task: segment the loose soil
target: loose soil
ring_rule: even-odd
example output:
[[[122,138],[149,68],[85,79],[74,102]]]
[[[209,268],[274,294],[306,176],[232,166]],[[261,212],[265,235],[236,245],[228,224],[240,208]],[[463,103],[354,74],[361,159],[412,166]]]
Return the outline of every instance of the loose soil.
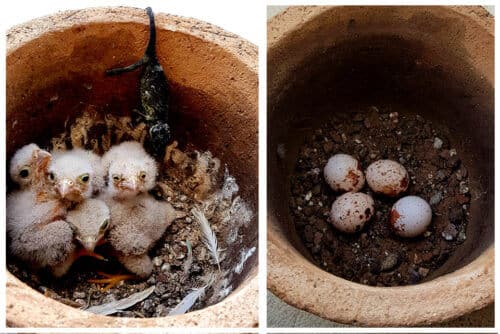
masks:
[[[352,281],[374,286],[394,286],[414,284],[424,279],[443,264],[460,244],[466,239],[466,227],[469,221],[469,206],[470,198],[467,169],[462,165],[459,152],[450,146],[446,128],[441,128],[418,115],[398,114],[397,110],[373,106],[350,113],[336,115],[309,136],[301,148],[291,179],[291,199],[290,206],[294,222],[299,235],[315,263],[328,272]],[[345,234],[335,229],[328,221],[329,211],[338,194],[334,193],[324,180],[323,169],[329,158],[336,153],[350,154],[359,160],[364,170],[375,160],[388,159],[400,162],[408,171],[410,178],[408,190],[402,195],[417,195],[430,202],[433,212],[432,224],[422,236],[409,239],[398,237],[391,229],[388,223],[390,209],[397,199],[374,194],[366,183],[362,191],[374,197],[376,213],[359,233]]]
[[[255,247],[244,249],[242,227],[247,226],[255,217],[247,203],[238,194],[239,189],[236,181],[218,159],[209,152],[198,152],[194,146],[187,144],[181,151],[175,143],[169,147],[164,161],[159,163],[161,172],[157,187],[150,193],[160,201],[169,201],[176,210],[186,213],[186,217],[175,220],[149,254],[154,264],[153,274],[147,280],[127,280],[106,291],[104,285],[89,283],[88,279],[104,277],[98,273],[115,274],[127,274],[126,270],[112,257],[107,256],[108,262],[86,257],[78,259],[67,274],[57,280],[44,271],[35,272],[12,256],[8,257],[8,270],[37,291],[71,306],[83,309],[124,298],[153,286],[155,290],[148,298],[125,310],[112,314],[121,317],[155,317],[166,316],[193,289],[209,284],[204,294],[189,311],[197,310],[221,301],[229,294],[247,272],[244,264],[255,253]],[[52,139],[47,148],[63,150],[77,146],[92,150],[100,154],[109,149],[109,145],[127,140],[144,140],[146,130],[140,125],[133,127],[129,117],[116,118],[108,114],[105,119],[99,119],[99,113],[90,112],[75,120],[61,136]],[[220,270],[214,262],[202,239],[199,225],[191,211],[195,206],[204,213],[217,237],[221,254]],[[97,248],[96,252],[105,255],[112,253],[106,244]],[[189,255],[188,244],[192,245],[192,256]]]

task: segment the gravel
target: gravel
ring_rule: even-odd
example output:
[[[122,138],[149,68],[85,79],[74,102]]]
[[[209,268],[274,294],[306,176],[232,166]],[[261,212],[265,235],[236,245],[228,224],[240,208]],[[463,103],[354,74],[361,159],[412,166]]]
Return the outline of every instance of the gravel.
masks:
[[[469,221],[470,191],[467,170],[449,138],[451,132],[444,126],[432,123],[419,115],[410,115],[404,110],[394,110],[389,105],[356,109],[348,113],[330,112],[331,118],[319,128],[312,129],[300,148],[291,177],[290,187],[292,195],[289,205],[297,233],[314,262],[322,269],[349,280],[375,286],[396,286],[418,283],[440,268],[466,238],[466,227]],[[376,213],[359,233],[345,234],[338,231],[328,221],[329,209],[338,195],[331,190],[325,181],[321,172],[329,158],[336,153],[350,154],[360,160],[362,170],[378,159],[387,159],[402,161],[410,176],[410,183],[405,195],[421,196],[433,206],[433,220],[427,231],[421,236],[409,239],[398,237],[387,223],[390,210],[397,198],[389,198],[375,194],[365,185],[361,191],[373,195]]]

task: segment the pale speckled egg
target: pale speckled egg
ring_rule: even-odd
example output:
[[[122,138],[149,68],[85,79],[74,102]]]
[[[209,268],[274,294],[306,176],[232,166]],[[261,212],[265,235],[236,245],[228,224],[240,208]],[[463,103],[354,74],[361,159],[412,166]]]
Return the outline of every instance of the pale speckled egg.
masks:
[[[423,199],[417,196],[407,196],[398,200],[393,206],[390,212],[389,222],[394,230],[399,236],[406,237],[414,237],[424,233],[431,222],[432,218],[432,211],[430,205]]]
[[[329,159],[324,169],[324,176],[326,181],[335,192],[357,192],[362,188],[365,182],[365,177],[361,169],[359,161],[350,155],[344,154],[336,154]]]
[[[408,187],[409,181],[408,173],[404,166],[397,162],[392,160],[378,160],[369,165],[366,171],[366,180],[369,186],[374,192],[388,196],[394,197],[405,191]]]
[[[354,233],[360,231],[368,220],[369,221],[373,215],[374,211],[374,201],[371,196],[363,193],[346,193],[337,198],[332,205],[330,216],[330,222],[340,231],[348,233]]]

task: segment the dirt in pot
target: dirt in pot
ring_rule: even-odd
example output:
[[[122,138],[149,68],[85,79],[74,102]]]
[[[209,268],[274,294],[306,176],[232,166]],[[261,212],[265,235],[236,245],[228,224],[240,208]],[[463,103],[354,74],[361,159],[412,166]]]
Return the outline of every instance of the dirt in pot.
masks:
[[[108,289],[102,284],[90,283],[89,280],[101,278],[107,274],[126,274],[125,270],[111,255],[110,247],[105,244],[97,248],[96,252],[105,255],[107,262],[87,257],[79,259],[64,277],[57,279],[43,271],[35,272],[11,256],[8,259],[8,270],[33,288],[66,304],[98,313],[109,312],[109,307],[104,310],[94,307],[133,296],[137,301],[133,306],[122,309],[116,308],[112,315],[126,317],[159,317],[200,309],[218,302],[225,298],[248,271],[245,262],[257,252],[255,247],[245,247],[242,231],[255,217],[250,205],[238,195],[239,187],[234,177],[230,175],[228,168],[210,152],[199,152],[189,143],[181,150],[175,142],[167,148],[164,161],[160,162],[160,174],[157,185],[150,193],[158,200],[170,202],[176,210],[186,215],[174,221],[149,254],[154,262],[153,274],[145,280],[126,280]],[[106,151],[114,144],[127,140],[144,141],[146,131],[144,125],[132,126],[129,116],[117,117],[91,107],[79,118],[68,123],[67,130],[46,146],[52,150],[64,150],[74,147],[83,147],[100,154]],[[218,244],[215,257],[208,244],[203,239],[212,232]],[[208,231],[202,232],[202,222],[206,217]]]
[[[382,107],[370,106],[358,108],[354,112],[333,114],[330,120],[311,134],[300,149],[297,161],[291,177],[291,212],[298,234],[318,266],[336,275],[352,281],[374,286],[398,286],[418,283],[440,267],[466,238],[466,227],[469,220],[470,197],[467,169],[461,162],[460,153],[450,145],[448,130],[417,115],[406,113],[404,109],[392,106]],[[413,238],[401,238],[394,233],[388,223],[390,209],[397,199],[374,194],[366,184],[360,191],[371,195],[375,202],[375,214],[359,233],[346,234],[336,230],[328,220],[331,206],[337,196],[324,180],[323,169],[330,157],[337,153],[350,154],[359,160],[364,170],[378,159],[391,159],[399,162],[409,171],[410,183],[405,195],[414,195],[422,197],[430,203],[433,213],[432,223],[423,235]]]

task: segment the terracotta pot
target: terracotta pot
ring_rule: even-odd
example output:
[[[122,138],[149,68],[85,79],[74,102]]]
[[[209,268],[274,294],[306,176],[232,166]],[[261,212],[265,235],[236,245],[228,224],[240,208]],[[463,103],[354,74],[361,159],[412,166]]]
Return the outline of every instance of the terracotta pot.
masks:
[[[110,78],[103,75],[105,69],[134,62],[141,57],[148,39],[148,20],[143,9],[117,7],[119,8],[97,8],[62,12],[14,27],[8,31],[7,60],[7,155],[11,155],[15,149],[31,141],[44,142],[54,134],[63,131],[65,118],[79,114],[82,105],[108,106],[110,110],[127,111],[137,104],[137,83],[139,72]],[[256,47],[237,36],[201,21],[157,13],[157,50],[160,61],[172,85],[174,99],[181,111],[174,115],[177,131],[183,138],[215,153],[237,178],[243,198],[247,198],[257,213],[257,94],[258,88]],[[8,273],[7,278],[7,322],[9,326],[22,327],[180,327],[189,326],[212,327],[257,327],[257,261],[250,259],[241,277],[234,281],[235,290],[222,302],[204,309],[179,316],[143,319],[99,316],[72,308],[45,297]],[[245,247],[257,244],[257,223],[256,219],[243,232]],[[239,249],[231,255],[239,256]]]
[[[269,21],[268,30],[268,286],[271,291],[291,305],[337,322],[367,326],[407,326],[426,325],[451,319],[486,306],[494,301],[493,194],[494,37],[492,17],[481,7],[292,7]],[[463,154],[462,162],[469,169],[473,199],[471,205],[471,220],[467,229],[467,239],[443,266],[424,282],[416,285],[397,287],[372,287],[347,281],[324,271],[312,263],[295,230],[288,207],[290,195],[290,175],[300,146],[306,134],[325,120],[333,106],[342,106],[354,101],[373,103],[388,101],[402,104],[418,110],[425,117],[445,124],[450,128],[452,144]],[[281,159],[276,151],[281,143],[280,152],[286,156]]]

